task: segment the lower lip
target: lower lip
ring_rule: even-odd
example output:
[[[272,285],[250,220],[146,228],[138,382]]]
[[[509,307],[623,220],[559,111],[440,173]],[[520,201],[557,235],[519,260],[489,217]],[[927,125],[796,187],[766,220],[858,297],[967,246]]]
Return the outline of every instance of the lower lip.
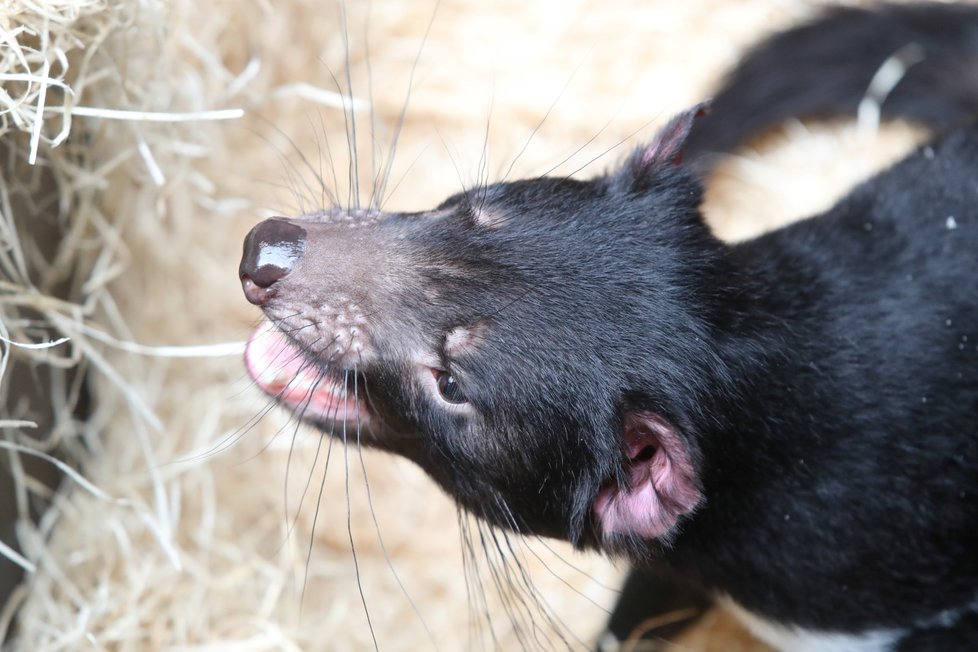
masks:
[[[348,388],[342,377],[324,372],[314,364],[273,325],[266,322],[253,333],[246,346],[245,363],[248,373],[262,390],[288,406],[302,419],[321,422],[325,421],[362,423],[370,416],[365,406]]]

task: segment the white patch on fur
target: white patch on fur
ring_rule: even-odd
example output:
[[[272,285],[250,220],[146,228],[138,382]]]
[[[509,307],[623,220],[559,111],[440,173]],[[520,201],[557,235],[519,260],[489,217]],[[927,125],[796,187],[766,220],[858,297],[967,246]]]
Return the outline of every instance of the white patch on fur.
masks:
[[[497,211],[489,209],[484,206],[475,206],[473,209],[474,220],[477,226],[489,229],[496,229],[501,227],[507,220],[506,215]]]
[[[927,629],[935,627],[948,628],[953,626],[965,615],[971,613],[978,613],[978,593],[969,602],[959,607],[946,609],[930,617],[915,621],[915,628],[923,629]]]
[[[471,350],[475,348],[482,337],[484,337],[485,327],[485,322],[478,322],[470,326],[460,326],[453,329],[446,334],[444,344],[444,351],[449,357],[453,357]]]
[[[760,640],[781,652],[890,652],[895,644],[905,633],[900,630],[871,630],[861,634],[850,634],[812,630],[782,625],[747,610],[729,598],[724,598],[721,603]]]

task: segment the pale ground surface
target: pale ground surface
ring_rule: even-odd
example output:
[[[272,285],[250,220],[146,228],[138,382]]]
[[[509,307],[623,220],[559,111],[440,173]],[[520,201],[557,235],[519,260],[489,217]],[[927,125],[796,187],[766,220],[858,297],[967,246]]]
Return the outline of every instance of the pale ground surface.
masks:
[[[334,447],[322,492],[324,450],[316,433],[296,428],[249,384],[238,356],[177,361],[97,346],[122,380],[161,421],[158,428],[130,407],[108,375],[95,372],[96,406],[82,472],[108,496],[128,501],[123,505],[78,489],[63,492],[46,523],[54,528],[45,546],[36,540],[29,555],[39,563],[23,600],[20,650],[372,650],[349,543],[352,530],[362,586],[380,650],[434,649],[424,624],[440,650],[464,649],[470,639],[469,611],[454,508],[415,467],[400,460],[364,452],[373,505],[387,552],[424,622],[397,585],[378,542],[357,453]],[[357,112],[362,181],[371,178],[370,151],[386,155],[433,5],[428,2],[378,0],[369,5],[351,1],[346,31],[331,4],[304,0],[200,3],[192,0],[86,3],[91,12],[77,28],[100,24],[99,12],[114,12],[132,22],[109,33],[104,45],[122,81],[92,85],[78,103],[161,111],[245,107],[245,119],[221,124],[158,125],[81,122],[74,128],[90,133],[88,164],[102,176],[98,210],[119,228],[122,270],[91,322],[122,339],[148,344],[193,345],[243,340],[260,316],[242,297],[235,272],[242,236],[260,218],[316,208],[324,201],[311,172],[320,172],[347,202],[347,146],[342,112],[313,102],[295,83],[329,89],[344,73],[346,40],[354,95],[376,109]],[[794,0],[652,2],[443,0],[420,56],[386,206],[401,210],[426,208],[480,176],[480,159],[487,150],[489,177],[501,178],[548,110],[549,114],[509,175],[605,171],[674,112],[701,99],[747,42],[810,14],[814,5]],[[878,136],[841,128],[793,124],[768,138],[764,150],[742,152],[720,171],[709,192],[706,211],[720,236],[739,239],[826,207],[854,181],[906,149],[913,134],[903,127]],[[553,610],[585,643],[593,640],[606,617],[598,605],[611,605],[618,572],[604,561],[549,544],[567,563],[539,545],[522,557]],[[676,650],[760,650],[718,614]],[[497,606],[494,618],[500,649],[522,648]],[[133,134],[146,140],[165,178],[156,186]],[[366,135],[374,122],[376,145]]]

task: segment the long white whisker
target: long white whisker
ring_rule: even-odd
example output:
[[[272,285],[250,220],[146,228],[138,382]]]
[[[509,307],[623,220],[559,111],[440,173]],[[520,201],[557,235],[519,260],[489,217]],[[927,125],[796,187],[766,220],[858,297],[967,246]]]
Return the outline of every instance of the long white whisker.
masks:
[[[472,541],[469,522],[472,517],[466,512],[459,508],[457,514],[462,548],[463,570],[470,612],[470,641],[475,639],[477,630],[479,641],[484,640],[482,615],[489,630],[493,645],[492,650],[497,650],[501,647],[496,635],[484,588],[479,570],[478,558],[475,553]]]
[[[396,582],[425,631],[428,638],[434,648],[439,649],[435,638],[427,623],[413,599],[407,590],[395,568],[389,554],[382,535],[375,509],[373,505],[371,489],[366,467],[363,456],[361,445],[361,418],[358,410],[356,426],[356,447],[364,479],[368,506],[383,556]],[[354,366],[354,392],[355,404],[359,405],[360,401],[359,391],[358,372],[358,367]],[[367,383],[364,377],[365,392]]]
[[[359,149],[357,137],[357,126],[356,111],[351,108],[348,112],[344,107],[344,113],[347,117],[349,128],[348,142],[351,146],[351,154],[349,168],[349,180],[351,187],[352,208],[360,209],[359,168]],[[350,97],[354,96],[350,57],[350,49],[348,20],[345,2],[339,2],[339,9],[344,50],[345,54],[344,66],[347,91]]]
[[[344,450],[345,493],[347,505],[347,529],[358,589],[362,605],[375,650],[380,651],[363,587],[358,559],[353,535],[352,516],[352,508],[350,494],[349,452],[347,426],[349,420],[347,395],[344,395],[344,416],[342,426],[342,434]],[[344,371],[344,384],[348,389],[349,371]]]
[[[526,638],[525,629],[524,613],[528,613],[524,603],[519,605],[519,596],[515,594],[511,581],[506,577],[505,559],[501,557],[501,550],[490,546],[486,532],[489,524],[479,521],[477,527],[480,543],[490,576],[504,610],[510,622],[513,632],[522,649],[530,649],[530,641]],[[499,556],[503,568],[501,572],[494,562],[491,552],[493,549]],[[532,614],[529,614],[530,627],[532,631]],[[525,608],[520,611],[519,606],[523,606]]]
[[[408,87],[398,120],[396,124],[388,158],[377,195],[380,201],[378,209],[386,203],[386,187],[389,180],[399,141],[406,117],[414,82],[416,71],[440,6],[441,0],[436,1],[416,56],[410,71],[408,81]]]
[[[556,107],[585,61],[588,56],[584,56],[571,73],[564,85],[541,119],[531,132],[521,149],[511,162],[506,172],[502,176],[502,180],[507,180],[512,172],[516,164],[528,148],[532,141]]]

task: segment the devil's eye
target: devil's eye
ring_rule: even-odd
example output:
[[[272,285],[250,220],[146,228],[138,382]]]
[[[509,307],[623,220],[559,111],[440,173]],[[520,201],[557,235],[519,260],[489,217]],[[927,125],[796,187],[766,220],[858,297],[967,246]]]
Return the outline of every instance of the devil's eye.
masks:
[[[466,403],[467,400],[454,376],[448,372],[443,370],[436,371],[438,389],[442,398],[449,403],[458,404]]]

